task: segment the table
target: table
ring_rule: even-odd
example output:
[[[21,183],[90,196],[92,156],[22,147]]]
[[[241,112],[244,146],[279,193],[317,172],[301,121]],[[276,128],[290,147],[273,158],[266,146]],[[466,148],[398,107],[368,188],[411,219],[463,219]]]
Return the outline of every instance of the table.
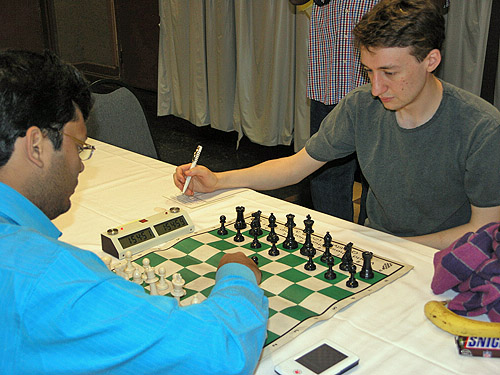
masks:
[[[354,374],[498,374],[499,361],[495,359],[471,358],[458,355],[453,336],[441,330],[428,321],[423,312],[424,304],[431,299],[444,299],[452,297],[452,293],[439,296],[433,295],[430,286],[433,273],[432,261],[435,250],[403,239],[324,214],[247,189],[238,189],[204,196],[206,200],[186,208],[195,224],[195,230],[205,229],[217,225],[220,214],[232,219],[235,215],[235,206],[243,205],[248,213],[259,210],[267,214],[273,212],[278,218],[292,212],[300,224],[308,213],[315,221],[314,232],[323,234],[329,231],[334,239],[345,243],[349,242],[382,256],[414,266],[413,270],[393,283],[338,312],[333,318],[316,324],[291,342],[261,359],[255,373],[259,375],[273,374],[275,365],[322,338],[326,337],[357,354],[360,359],[359,365],[347,373]],[[180,193],[171,180],[175,166],[112,146],[89,138],[89,143],[95,145],[97,149],[92,159],[85,162],[85,171],[80,175],[79,184],[72,198],[72,208],[53,221],[63,233],[61,240],[94,252],[102,257],[99,234],[108,228],[147,216],[172,206],[170,198]]]

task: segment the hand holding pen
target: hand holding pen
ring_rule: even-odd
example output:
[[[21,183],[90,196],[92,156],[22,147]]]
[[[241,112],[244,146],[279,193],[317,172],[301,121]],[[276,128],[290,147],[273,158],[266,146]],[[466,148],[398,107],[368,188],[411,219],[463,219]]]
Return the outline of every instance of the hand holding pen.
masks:
[[[202,150],[202,146],[200,145],[198,145],[193,155],[193,156],[190,168],[188,169],[191,169],[195,167],[196,166]],[[182,192],[182,194],[185,194],[191,180],[191,176],[188,176],[186,179]]]

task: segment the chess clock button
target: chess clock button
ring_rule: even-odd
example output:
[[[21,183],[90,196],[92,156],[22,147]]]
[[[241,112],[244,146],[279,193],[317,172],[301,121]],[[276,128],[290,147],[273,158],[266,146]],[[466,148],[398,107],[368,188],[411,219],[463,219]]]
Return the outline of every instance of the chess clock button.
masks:
[[[178,213],[180,210],[180,208],[178,207],[171,207],[170,210],[171,213]]]

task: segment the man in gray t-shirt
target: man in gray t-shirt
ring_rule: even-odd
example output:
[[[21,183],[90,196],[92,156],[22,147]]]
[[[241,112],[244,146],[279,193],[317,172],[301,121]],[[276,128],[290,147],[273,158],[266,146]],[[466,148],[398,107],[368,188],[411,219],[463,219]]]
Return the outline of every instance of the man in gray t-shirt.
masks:
[[[363,173],[370,185],[367,207],[368,226],[437,248],[445,248],[465,233],[474,231],[486,224],[500,219],[500,114],[495,108],[478,97],[437,79],[433,73],[441,61],[440,49],[444,39],[444,21],[440,9],[429,0],[381,0],[354,28],[355,43],[360,51],[361,61],[368,74],[371,84],[356,89],[346,96],[324,120],[319,130],[298,153],[286,158],[271,160],[246,169],[215,173],[201,166],[189,170],[189,164],[178,167],[174,176],[174,183],[182,189],[188,175],[193,177],[186,193],[207,192],[223,188],[248,187],[259,190],[273,189],[299,182],[330,160],[342,157],[356,151]]]

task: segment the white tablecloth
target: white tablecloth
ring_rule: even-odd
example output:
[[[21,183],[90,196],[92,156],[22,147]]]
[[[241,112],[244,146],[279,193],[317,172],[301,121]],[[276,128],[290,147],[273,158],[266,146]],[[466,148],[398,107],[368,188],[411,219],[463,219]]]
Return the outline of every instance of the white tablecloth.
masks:
[[[184,205],[195,224],[195,231],[217,225],[221,214],[231,218],[235,217],[235,206],[244,206],[247,212],[260,210],[266,215],[272,212],[279,218],[284,218],[286,214],[293,213],[299,226],[309,213],[315,222],[314,227],[315,234],[324,234],[328,230],[334,239],[343,242],[353,242],[357,247],[372,251],[376,254],[414,266],[409,273],[378,291],[347,307],[328,320],[316,324],[291,342],[261,359],[255,374],[273,374],[275,365],[323,338],[328,338],[357,354],[360,359],[360,364],[348,373],[366,374],[500,374],[500,360],[496,359],[463,357],[459,355],[452,335],[440,330],[427,320],[423,311],[424,304],[431,299],[444,299],[451,296],[434,296],[429,287],[433,273],[432,259],[435,250],[415,243],[345,221],[247,189],[239,189],[200,197],[201,201]],[[92,159],[85,162],[86,168],[79,178],[79,184],[72,199],[72,209],[53,221],[63,233],[61,240],[94,252],[101,256],[100,233],[109,228],[151,215],[180,203],[172,198],[180,193],[172,182],[174,166],[90,139],[89,143],[96,145],[97,149]]]

